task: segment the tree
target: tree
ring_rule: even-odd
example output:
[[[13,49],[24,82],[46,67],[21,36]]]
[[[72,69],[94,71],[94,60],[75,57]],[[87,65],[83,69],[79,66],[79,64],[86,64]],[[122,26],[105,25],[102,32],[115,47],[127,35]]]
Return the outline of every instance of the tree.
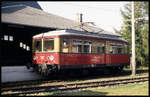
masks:
[[[149,24],[145,17],[148,17],[148,12],[149,14],[148,8],[149,2],[135,2],[134,7],[135,11],[134,9],[135,15],[134,13],[135,17],[135,35],[136,51],[136,62],[137,66],[146,65],[150,64],[149,63],[149,39],[148,35],[149,33],[148,29],[149,25],[148,27]],[[129,51],[131,55],[131,34],[132,36],[131,31],[131,3],[129,3],[124,6],[124,11],[122,8],[121,10],[121,14],[123,18],[124,19],[123,24],[120,31],[119,32],[125,40],[129,41],[130,45],[129,44],[130,51]]]

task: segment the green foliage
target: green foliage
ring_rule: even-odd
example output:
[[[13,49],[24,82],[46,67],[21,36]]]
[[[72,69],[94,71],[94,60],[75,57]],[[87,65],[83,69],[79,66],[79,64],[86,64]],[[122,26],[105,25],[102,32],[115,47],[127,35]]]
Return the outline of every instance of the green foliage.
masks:
[[[148,36],[149,32],[148,30],[149,24],[147,19],[146,21],[144,17],[148,17],[149,12],[148,9],[149,2],[139,2],[139,1],[134,3],[134,9],[135,13],[134,11],[135,19],[136,19],[135,22],[135,35],[136,51],[136,62],[137,66],[142,65],[148,65],[149,63],[149,38]],[[129,41],[130,47],[129,45],[130,51],[130,55],[131,53],[131,46],[132,42],[131,38],[132,39],[131,35],[132,35],[131,23],[130,19],[131,21],[131,3],[129,3],[124,6],[124,11],[122,8],[121,10],[121,14],[124,20],[121,30],[119,31],[123,38],[124,39],[128,41]]]

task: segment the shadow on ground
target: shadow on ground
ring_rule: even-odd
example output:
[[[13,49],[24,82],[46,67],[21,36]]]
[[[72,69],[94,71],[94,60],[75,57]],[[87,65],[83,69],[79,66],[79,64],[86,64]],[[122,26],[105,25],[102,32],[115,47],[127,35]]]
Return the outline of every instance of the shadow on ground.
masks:
[[[131,70],[125,70],[121,72],[109,72],[99,71],[95,71],[86,75],[81,75],[78,73],[73,73],[75,74],[70,76],[67,72],[67,74],[59,74],[52,76],[54,77],[50,76],[45,79],[53,80],[53,79],[57,80],[68,81],[83,80],[87,80],[99,78],[107,78],[118,77],[129,76],[133,73],[132,72]],[[136,70],[136,74],[139,75],[143,75],[149,72],[149,70]]]

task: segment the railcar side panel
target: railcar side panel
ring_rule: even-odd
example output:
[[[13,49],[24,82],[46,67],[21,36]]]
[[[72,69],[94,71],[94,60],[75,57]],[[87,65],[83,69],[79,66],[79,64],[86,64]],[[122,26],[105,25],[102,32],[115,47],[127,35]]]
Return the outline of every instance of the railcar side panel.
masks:
[[[33,64],[44,64],[42,63],[51,64],[58,64],[62,66],[65,65],[69,66],[70,65],[83,65],[98,64],[129,64],[130,62],[130,57],[129,55],[121,54],[122,55],[118,54],[105,54],[107,55],[103,54],[74,54],[58,53],[36,53],[34,54],[33,55],[33,61],[32,59]]]
[[[130,62],[130,56],[125,54],[106,54],[106,64],[129,64]]]
[[[103,54],[66,54],[62,53],[61,56],[61,57],[60,61],[61,65],[69,65],[67,66],[72,65],[83,65],[98,64],[105,64],[105,55]]]

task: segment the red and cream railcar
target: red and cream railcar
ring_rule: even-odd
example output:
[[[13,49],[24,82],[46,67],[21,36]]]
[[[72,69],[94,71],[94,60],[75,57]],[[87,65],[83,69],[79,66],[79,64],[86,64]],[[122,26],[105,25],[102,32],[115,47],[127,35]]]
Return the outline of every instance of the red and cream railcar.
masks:
[[[33,44],[32,49],[33,54],[32,59],[32,63],[33,67],[37,69],[39,71],[45,74],[47,74],[61,70],[66,69],[80,69],[91,68],[112,67],[120,67],[122,68],[130,63],[130,57],[128,53],[128,42],[124,40],[122,40],[117,36],[113,35],[109,35],[94,33],[90,33],[72,30],[58,30],[56,31],[52,31],[45,33],[40,34],[33,37]]]

